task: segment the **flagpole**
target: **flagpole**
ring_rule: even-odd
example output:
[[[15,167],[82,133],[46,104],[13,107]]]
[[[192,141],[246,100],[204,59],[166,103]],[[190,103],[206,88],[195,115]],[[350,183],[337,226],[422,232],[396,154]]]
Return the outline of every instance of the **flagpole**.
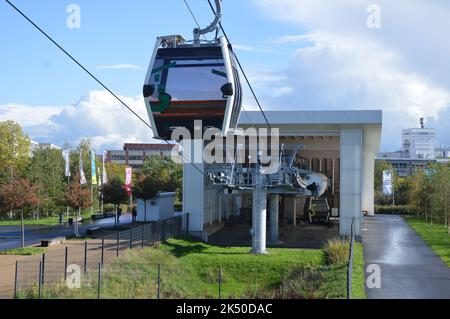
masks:
[[[106,175],[105,163],[106,157],[106,153],[107,152],[103,151],[102,163],[102,167],[101,186],[101,213],[104,214],[104,184],[105,184],[107,180]]]

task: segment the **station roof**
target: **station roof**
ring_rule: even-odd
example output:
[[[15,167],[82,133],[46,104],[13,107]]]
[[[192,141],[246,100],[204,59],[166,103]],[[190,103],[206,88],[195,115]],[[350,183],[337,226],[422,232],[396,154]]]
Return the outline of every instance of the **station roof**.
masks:
[[[266,111],[265,113],[270,124],[275,126],[280,125],[341,125],[382,124],[382,110],[362,110],[336,111]],[[266,122],[261,112],[257,111],[249,111],[247,112],[243,112],[240,119],[240,124],[245,126],[253,124],[258,125],[265,125]]]

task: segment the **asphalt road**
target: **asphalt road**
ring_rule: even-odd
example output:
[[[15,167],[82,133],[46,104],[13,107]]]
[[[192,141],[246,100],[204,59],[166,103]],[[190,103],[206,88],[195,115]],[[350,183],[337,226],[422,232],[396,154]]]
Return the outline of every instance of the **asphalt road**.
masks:
[[[69,236],[74,234],[74,226],[60,225],[55,226],[30,226],[25,228],[25,245],[30,246],[40,244],[41,240],[50,240],[55,238]],[[2,226],[0,229],[0,251],[10,249],[20,248],[21,244],[20,237],[20,228],[15,226]],[[106,227],[113,227],[115,223],[114,218],[105,219],[94,221],[90,221],[79,225],[79,233],[82,237],[85,235],[87,230],[95,226]],[[121,225],[131,223],[131,215],[122,215],[120,222]]]
[[[378,264],[381,269],[381,289],[370,289],[366,288],[368,299],[450,299],[450,270],[432,250],[400,216],[376,215],[378,216],[365,218],[363,237],[364,256],[366,267],[371,264]]]

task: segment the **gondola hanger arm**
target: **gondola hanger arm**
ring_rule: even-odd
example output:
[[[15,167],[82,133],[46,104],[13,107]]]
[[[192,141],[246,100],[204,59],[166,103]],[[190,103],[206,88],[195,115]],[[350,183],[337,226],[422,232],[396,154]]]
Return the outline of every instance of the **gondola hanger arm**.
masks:
[[[223,0],[215,0],[216,8],[214,21],[207,27],[202,29],[198,28],[194,28],[194,44],[196,45],[200,45],[200,38],[201,36],[212,32],[216,32],[216,39],[222,17],[222,13],[221,2]]]

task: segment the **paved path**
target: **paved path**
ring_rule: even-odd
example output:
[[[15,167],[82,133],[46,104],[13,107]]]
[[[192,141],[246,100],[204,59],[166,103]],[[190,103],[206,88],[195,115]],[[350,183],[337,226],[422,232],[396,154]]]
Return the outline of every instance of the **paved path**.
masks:
[[[378,264],[381,269],[381,289],[367,289],[368,299],[450,299],[450,270],[422,239],[418,236],[400,216],[376,215],[378,216],[365,218],[363,237],[364,256],[366,267],[370,264]]]
[[[43,226],[39,227],[33,226],[26,227],[25,232],[25,246],[31,246],[40,244],[41,240],[49,240],[60,237],[64,237],[72,235],[74,232],[74,226],[60,225],[54,226]],[[16,226],[0,226],[0,251],[10,249],[20,248],[21,245],[20,240],[20,228]],[[108,218],[95,221],[90,221],[79,226],[79,232],[81,236],[85,235],[87,230],[95,226],[105,227],[106,228],[115,226],[115,218]],[[130,224],[132,218],[130,214],[124,214],[120,220],[120,225]]]

